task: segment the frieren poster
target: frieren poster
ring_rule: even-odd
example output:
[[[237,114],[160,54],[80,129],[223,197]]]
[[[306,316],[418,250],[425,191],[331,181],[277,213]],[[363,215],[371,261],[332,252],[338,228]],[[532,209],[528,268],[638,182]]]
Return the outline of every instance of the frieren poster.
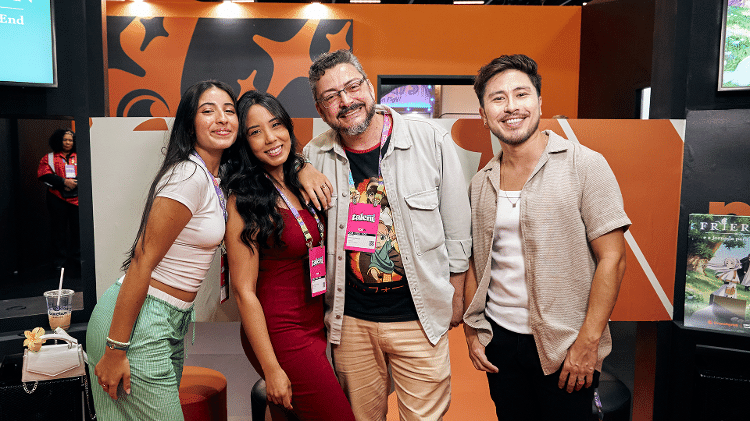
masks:
[[[685,294],[685,325],[718,330],[750,333],[750,318],[747,304],[750,298],[750,216],[698,214],[690,214],[689,222],[687,264]]]

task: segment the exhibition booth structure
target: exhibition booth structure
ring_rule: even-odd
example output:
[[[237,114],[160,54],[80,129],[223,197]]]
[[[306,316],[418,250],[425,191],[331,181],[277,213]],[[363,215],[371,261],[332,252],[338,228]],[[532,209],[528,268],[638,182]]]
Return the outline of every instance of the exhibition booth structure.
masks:
[[[42,194],[30,166],[38,165],[44,131],[61,124],[75,129],[78,155],[81,249],[78,290],[70,333],[84,343],[85,325],[98,297],[120,276],[119,265],[139,225],[140,209],[158,166],[181,92],[198,80],[217,79],[229,83],[238,95],[253,89],[275,94],[293,117],[296,134],[302,146],[329,127],[318,117],[307,79],[308,67],[318,54],[343,48],[352,50],[360,59],[381,103],[430,119],[450,133],[463,168],[459,175],[467,181],[500,151],[499,141],[481,124],[470,84],[478,68],[501,54],[523,53],[537,60],[543,80],[542,127],[603,154],[617,178],[632,225],[626,234],[628,267],[611,321],[637,324],[628,358],[634,367],[632,420],[741,419],[741,409],[719,403],[750,391],[750,372],[742,362],[750,351],[750,220],[749,173],[750,59],[741,45],[750,45],[749,0],[636,1],[642,9],[628,11],[624,1],[594,1],[583,7],[234,3],[212,3],[183,0],[144,2],[110,1],[95,4],[81,0],[63,6],[60,0],[40,2],[49,8],[13,18],[13,26],[0,19],[0,52],[4,31],[32,29],[45,35],[43,42],[44,73],[27,80],[30,72],[0,73],[0,176],[9,183],[0,192],[4,217],[0,224],[5,238],[19,238],[18,245],[3,244],[0,253],[2,292],[13,299],[0,298],[0,356],[18,352],[17,333],[46,323],[46,314],[36,306],[50,276],[23,290],[9,283],[41,263],[33,258],[39,242],[25,240],[24,226],[44,227],[42,210],[22,203],[38,203]],[[612,81],[593,90],[621,89],[627,74],[643,66],[651,69],[648,80],[629,83],[624,101],[633,104],[633,116],[607,115],[602,118],[580,108],[591,89],[582,75],[611,64],[615,70],[598,71]],[[235,301],[219,305],[219,268],[215,261],[196,304],[198,322],[239,321]],[[623,57],[617,32],[608,35],[606,21],[615,18],[643,22],[651,29],[649,56]],[[470,409],[471,395],[457,395],[449,420]],[[651,119],[636,119],[635,105],[650,93]],[[474,372],[462,380],[485,386],[474,399],[490,400],[483,377]],[[462,334],[451,331],[451,348],[465,350]],[[455,354],[451,363],[471,367],[466,354]],[[7,55],[0,54],[0,68],[8,70]]]

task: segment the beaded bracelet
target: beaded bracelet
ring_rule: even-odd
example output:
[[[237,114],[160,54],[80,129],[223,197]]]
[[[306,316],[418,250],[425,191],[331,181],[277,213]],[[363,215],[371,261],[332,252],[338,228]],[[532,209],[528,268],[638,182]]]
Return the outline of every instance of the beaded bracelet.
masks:
[[[297,162],[296,159],[294,165],[294,170],[295,172],[301,170],[302,167],[306,164],[311,162],[305,155],[303,158],[303,163],[300,164],[298,160]]]
[[[114,350],[120,350],[127,351],[130,345],[130,342],[122,342],[114,340],[108,337],[106,337],[106,346],[111,349]]]

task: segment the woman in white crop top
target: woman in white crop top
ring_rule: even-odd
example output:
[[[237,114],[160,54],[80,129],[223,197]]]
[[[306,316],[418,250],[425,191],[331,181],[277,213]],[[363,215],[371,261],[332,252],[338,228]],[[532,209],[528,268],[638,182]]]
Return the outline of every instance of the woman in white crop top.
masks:
[[[226,209],[224,194],[219,187],[219,170],[224,150],[233,144],[237,137],[238,119],[235,110],[236,98],[229,85],[217,81],[204,81],[191,86],[183,95],[177,109],[164,161],[151,186],[136,239],[124,264],[125,276],[105,292],[93,311],[87,330],[87,346],[91,371],[96,375],[99,386],[93,386],[95,409],[100,420],[183,420],[178,391],[184,356],[184,337],[194,316],[193,301],[224,233]]]
[[[93,312],[87,328],[87,347],[90,369],[100,385],[92,387],[98,420],[184,420],[179,399],[179,388],[184,357],[184,339],[189,323],[194,321],[193,301],[210,265],[214,254],[224,235],[226,219],[225,195],[219,187],[223,153],[237,138],[238,120],[235,110],[236,99],[230,86],[220,81],[202,81],[185,90],[177,109],[164,161],[151,186],[136,239],[122,268],[127,273],[100,298]],[[330,182],[310,165],[305,165],[300,173],[306,198],[311,197],[316,207],[325,207],[330,199],[330,189],[321,188]]]

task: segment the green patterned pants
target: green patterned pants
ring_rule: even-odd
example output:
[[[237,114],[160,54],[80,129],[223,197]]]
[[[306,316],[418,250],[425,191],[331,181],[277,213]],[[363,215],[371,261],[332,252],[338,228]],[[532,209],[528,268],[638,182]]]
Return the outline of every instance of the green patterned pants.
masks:
[[[86,345],[89,361],[95,407],[98,419],[102,421],[120,421],[127,420],[184,421],[179,399],[179,386],[182,374],[184,355],[184,337],[188,330],[189,323],[194,321],[194,312],[192,307],[184,310],[151,295],[147,295],[132,332],[131,345],[126,354],[130,364],[131,376],[131,393],[126,395],[120,383],[118,390],[118,400],[112,400],[98,384],[94,369],[104,353],[108,334],[116,301],[120,288],[119,283],[109,288],[98,302],[88,324]]]

